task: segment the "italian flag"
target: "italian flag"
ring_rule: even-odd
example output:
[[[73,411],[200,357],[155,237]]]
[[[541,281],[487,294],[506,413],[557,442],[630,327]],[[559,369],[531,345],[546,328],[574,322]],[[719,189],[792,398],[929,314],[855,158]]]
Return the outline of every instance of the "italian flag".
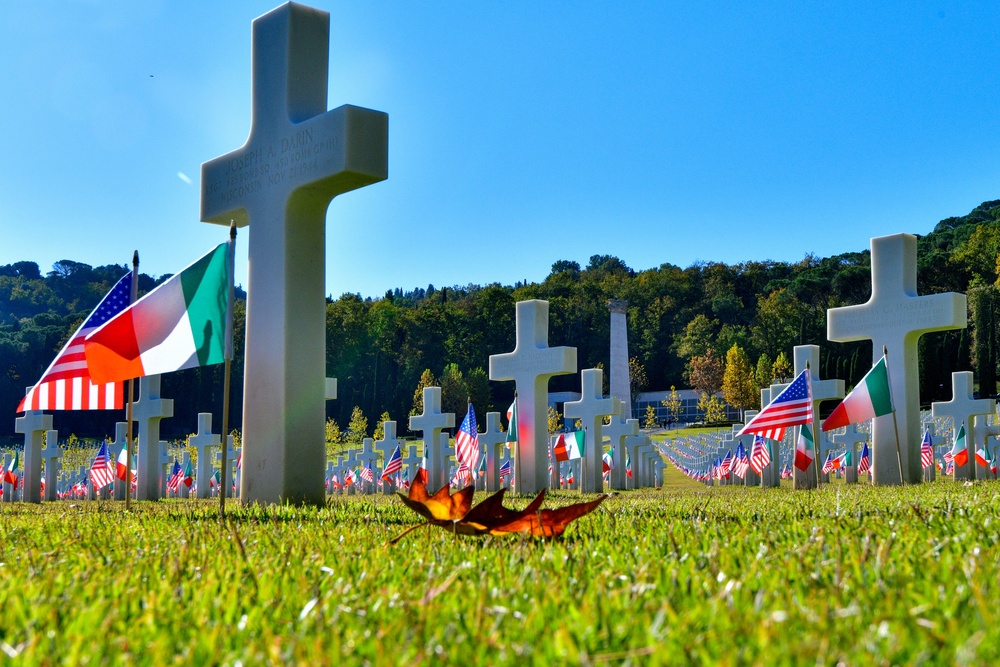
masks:
[[[508,426],[506,441],[509,451],[513,453],[517,446],[518,436],[517,399],[516,392],[514,399],[507,412]]]
[[[87,336],[84,350],[91,378],[98,384],[113,382],[200,366],[222,363],[226,356],[229,302],[232,279],[232,244],[225,242],[162,284]]]
[[[812,463],[815,457],[815,450],[813,437],[807,424],[802,424],[795,451],[794,466],[801,471],[806,471]]]
[[[17,490],[19,485],[19,477],[17,473],[19,465],[19,452],[15,451],[14,457],[8,467],[3,474],[3,482],[11,484],[14,490]]]
[[[968,450],[966,442],[966,434],[964,422],[960,428],[955,440],[951,453],[953,458],[954,465],[957,467],[965,466],[968,461]]]
[[[862,422],[893,412],[885,356],[883,356],[822,424],[822,430],[827,431],[851,424]]]
[[[585,442],[585,431],[575,431],[567,433],[560,434],[557,438],[553,451],[557,461],[567,461],[581,458],[584,450]]]
[[[985,449],[980,447],[975,450],[975,459],[977,464],[986,468],[989,464],[989,458],[987,453]]]
[[[127,480],[127,462],[128,450],[124,446],[121,450],[116,463],[116,474],[117,478],[123,481]]]

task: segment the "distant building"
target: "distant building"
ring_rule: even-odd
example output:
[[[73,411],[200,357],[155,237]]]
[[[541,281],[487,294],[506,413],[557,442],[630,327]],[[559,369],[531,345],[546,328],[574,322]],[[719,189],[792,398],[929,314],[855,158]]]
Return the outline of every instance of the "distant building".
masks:
[[[673,416],[661,402],[670,396],[671,392],[668,390],[639,393],[635,398],[634,411],[642,423],[645,419],[647,406],[652,405],[656,413],[657,421],[662,422]],[[681,399],[681,412],[677,419],[679,423],[690,423],[704,421],[705,413],[697,408],[700,397],[700,393],[692,389],[678,389],[677,393]],[[730,421],[740,421],[740,413],[738,409],[726,403],[726,419]],[[725,402],[723,394],[719,392],[715,395]]]

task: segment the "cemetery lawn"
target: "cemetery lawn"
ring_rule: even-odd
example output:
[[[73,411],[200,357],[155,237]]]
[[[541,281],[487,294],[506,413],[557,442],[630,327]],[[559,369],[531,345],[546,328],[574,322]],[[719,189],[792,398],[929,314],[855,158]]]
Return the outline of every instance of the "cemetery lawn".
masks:
[[[440,529],[414,531],[392,548],[384,544],[419,519],[392,496],[336,496],[325,509],[230,509],[230,522],[219,525],[216,500],[140,503],[127,515],[119,502],[0,504],[0,648],[18,664],[448,664],[877,664],[1000,664],[1000,500],[994,484],[963,486],[948,482],[898,489],[830,485],[817,492],[705,487],[677,483],[667,489],[619,494],[570,526],[564,539],[549,541],[517,538],[458,539]],[[553,493],[546,506],[576,501],[578,493]]]

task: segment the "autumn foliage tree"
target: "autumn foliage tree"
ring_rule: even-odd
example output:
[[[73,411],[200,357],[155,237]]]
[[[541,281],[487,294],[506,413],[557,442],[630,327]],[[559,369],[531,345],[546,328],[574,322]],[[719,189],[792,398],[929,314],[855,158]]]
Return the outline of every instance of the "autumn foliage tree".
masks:
[[[759,402],[759,393],[755,382],[754,371],[744,350],[737,345],[733,345],[727,353],[722,389],[726,402],[742,411],[752,407],[756,407]]]

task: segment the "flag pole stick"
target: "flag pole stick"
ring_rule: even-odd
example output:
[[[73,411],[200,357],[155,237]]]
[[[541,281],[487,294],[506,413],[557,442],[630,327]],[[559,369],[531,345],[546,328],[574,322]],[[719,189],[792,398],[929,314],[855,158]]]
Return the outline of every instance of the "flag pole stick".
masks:
[[[236,229],[235,223],[231,220],[230,226],[229,269],[229,287],[227,309],[226,336],[223,397],[220,469],[220,502],[219,511],[220,521],[225,519],[225,504],[227,485],[227,461],[231,376],[231,362],[233,355],[233,347],[234,273]]]
[[[900,482],[901,485],[905,484],[904,480],[901,453],[901,448],[899,440],[898,429],[895,406],[893,406],[892,414],[893,420],[895,440],[899,470]],[[887,350],[886,346],[883,346],[883,357],[886,358],[886,370],[887,382],[889,386],[890,396],[890,403],[891,401],[891,381],[888,381],[889,377],[889,367],[887,357]],[[874,419],[873,421],[873,434],[874,432]]]
[[[126,512],[130,510],[132,466],[133,419],[134,393],[134,378],[130,378],[127,382],[127,393],[126,416],[127,425],[125,446],[126,450],[126,468],[125,477],[126,493],[125,506]],[[138,252],[136,249],[133,254],[130,293],[130,304],[135,302],[137,295],[137,282],[139,259]]]
[[[820,470],[818,461],[819,455],[819,440],[818,433],[820,432],[815,429],[815,420],[809,422],[814,425],[810,430],[813,437],[814,451],[815,454],[812,467],[815,478],[815,489],[819,490],[820,482]],[[806,360],[805,369],[810,372],[809,379],[807,385],[807,389],[809,396],[810,414],[813,415],[813,404],[811,390],[812,380],[811,376],[810,362]],[[799,428],[801,433],[801,425]]]

